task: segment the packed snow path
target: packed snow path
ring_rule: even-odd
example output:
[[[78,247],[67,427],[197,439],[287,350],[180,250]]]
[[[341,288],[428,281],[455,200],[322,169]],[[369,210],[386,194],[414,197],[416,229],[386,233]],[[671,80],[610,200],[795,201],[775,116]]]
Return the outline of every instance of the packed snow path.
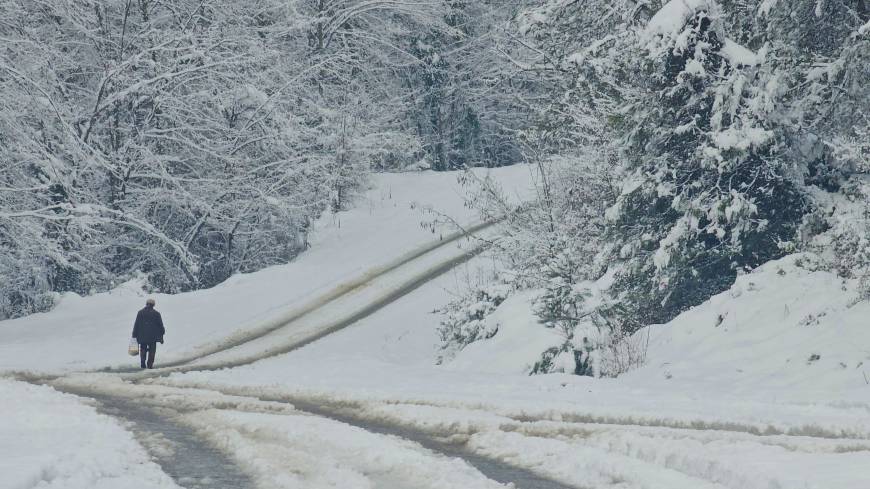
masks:
[[[456,434],[448,431],[433,435],[409,427],[366,419],[350,414],[344,410],[314,401],[308,401],[296,398],[291,404],[302,411],[362,428],[370,432],[394,436],[413,441],[425,448],[444,455],[464,460],[492,480],[505,484],[512,484],[518,489],[571,489],[568,486],[520,467],[506,464],[493,457],[482,456],[466,448],[463,443],[446,441]],[[286,402],[277,398],[261,397],[260,400],[272,400],[276,402]]]
[[[763,488],[792,489],[800,474],[781,479],[778,464],[811,466],[823,458],[823,465],[835,479],[844,481],[843,487],[853,487],[852,483],[863,476],[859,473],[848,474],[849,468],[860,465],[870,451],[870,434],[862,435],[816,429],[783,430],[770,427],[763,429],[748,424],[696,421],[681,423],[658,419],[652,411],[646,416],[605,417],[572,415],[566,413],[538,414],[499,412],[491,407],[449,403],[355,401],[317,397],[259,394],[243,389],[221,390],[226,395],[254,395],[258,400],[283,403],[381,433],[397,434],[443,453],[452,453],[470,461],[480,457],[485,462],[495,460],[499,466],[511,466],[518,487],[523,487],[522,469],[544,475],[547,484],[554,479],[569,487],[613,488],[712,489]],[[735,458],[750,460],[756,457],[770,460],[769,471],[757,471],[733,462]],[[802,487],[817,487],[805,483]]]
[[[485,232],[493,223],[481,223],[414,250],[383,267],[379,267],[350,282],[343,283],[299,308],[274,317],[258,327],[232,336],[201,348],[192,355],[161,364],[159,373],[146,372],[140,376],[158,375],[163,376],[178,372],[217,370],[247,365],[262,359],[290,352],[357,322],[413,291],[423,284],[467,261],[486,249],[487,242],[474,237],[463,247],[458,247],[456,242]],[[106,368],[101,371],[129,373],[139,372],[139,368]]]
[[[128,422],[137,439],[144,440],[146,447],[153,458],[170,477],[179,485],[187,489],[231,488],[238,489],[256,489],[250,477],[233,462],[229,455],[213,446],[203,442],[193,429],[172,419],[179,414],[172,410],[163,410],[162,413],[152,408],[144,407],[132,399],[102,394],[93,390],[59,389],[69,393],[96,400],[100,412]]]
[[[316,397],[272,395],[238,389],[215,390],[167,386],[161,378],[124,383],[115,373],[61,377],[50,383],[59,389],[101,399],[111,398],[110,405],[121,406],[133,403],[146,411],[161,413],[165,419],[197,429],[198,451],[207,455],[215,444],[238,459],[237,449],[243,448],[241,457],[264,458],[268,449],[317,450],[322,438],[344,444],[340,430],[366,435],[365,450],[390,459],[396,440],[414,444],[413,452],[433,462],[451,459],[476,469],[482,481],[514,483],[517,488],[677,488],[706,489],[767,488],[790,489],[797,486],[785,483],[774,474],[740,469],[733,464],[733,457],[769,457],[771,462],[804,460],[807,465],[820,458],[839,460],[844,468],[854,465],[870,451],[870,437],[822,431],[788,433],[736,424],[674,423],[656,419],[652,413],[647,417],[539,415],[503,412],[480,406],[432,403],[362,402]],[[290,420],[317,419],[317,439],[287,440],[270,434],[280,418]],[[189,464],[164,468],[178,480],[196,480],[198,468]],[[420,484],[404,485],[387,470],[379,474],[375,487],[428,487]],[[224,428],[224,423],[235,421],[234,416],[271,416],[253,428],[248,417],[237,428]],[[139,414],[134,409],[123,417],[137,422]],[[479,487],[473,484],[437,487]],[[259,487],[286,487],[266,483]],[[322,450],[338,450],[333,445]],[[420,467],[405,467],[412,472]]]
[[[272,416],[321,418],[332,423],[358,429],[373,436],[412,443],[417,451],[437,460],[453,460],[479,471],[481,481],[496,482],[492,487],[513,487],[517,489],[571,489],[578,486],[567,485],[542,476],[528,469],[504,463],[497,458],[479,454],[467,449],[461,441],[449,441],[454,434],[449,431],[433,434],[409,427],[354,416],[338,406],[294,398],[292,403],[282,399],[228,394],[200,389],[168,387],[146,381],[122,382],[115,374],[78,375],[57,378],[47,383],[60,391],[96,400],[99,404],[100,411],[130,423],[137,436],[146,440],[145,445],[153,457],[178,484],[189,489],[212,487],[252,488],[261,487],[220,448],[221,443],[209,438],[216,428],[208,421],[197,423],[196,419],[214,417],[215,412],[258,414]],[[384,473],[377,487],[409,487],[400,480],[387,481],[391,476]],[[417,481],[413,487],[425,487],[422,481]],[[220,439],[227,434],[222,433],[214,437]],[[232,451],[232,447],[224,446],[225,451]],[[288,442],[280,439],[279,444]]]

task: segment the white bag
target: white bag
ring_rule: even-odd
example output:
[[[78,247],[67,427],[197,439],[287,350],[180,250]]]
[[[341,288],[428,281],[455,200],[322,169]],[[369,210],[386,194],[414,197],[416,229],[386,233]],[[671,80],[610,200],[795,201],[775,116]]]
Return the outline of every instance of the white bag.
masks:
[[[130,356],[134,356],[139,355],[139,346],[137,341],[135,338],[131,338],[128,348],[128,352]]]

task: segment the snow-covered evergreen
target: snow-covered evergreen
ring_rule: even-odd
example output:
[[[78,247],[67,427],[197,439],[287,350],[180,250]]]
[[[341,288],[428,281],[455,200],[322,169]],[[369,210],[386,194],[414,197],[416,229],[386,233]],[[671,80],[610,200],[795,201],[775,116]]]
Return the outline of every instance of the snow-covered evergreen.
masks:
[[[523,263],[516,286],[541,290],[534,307],[543,326],[561,328],[567,340],[561,351],[573,351],[578,358],[593,350],[608,349],[645,325],[664,322],[731,286],[736,276],[788,253],[808,248],[827,255],[831,267],[848,276],[866,276],[868,270],[865,178],[870,157],[867,144],[870,108],[868,10],[864,2],[834,1],[823,2],[678,0],[663,2],[567,2],[552,0],[526,9],[517,16],[516,28],[525,49],[523,63],[543,80],[536,89],[547,95],[534,104],[535,121],[523,133],[540,167],[538,199],[532,205],[508,209],[496,199],[477,201],[483,208],[503,211],[507,236],[518,236],[516,229],[531,230],[523,240],[506,241],[501,254],[512,269]],[[575,178],[565,178],[565,159]],[[544,365],[554,352],[544,352]]]

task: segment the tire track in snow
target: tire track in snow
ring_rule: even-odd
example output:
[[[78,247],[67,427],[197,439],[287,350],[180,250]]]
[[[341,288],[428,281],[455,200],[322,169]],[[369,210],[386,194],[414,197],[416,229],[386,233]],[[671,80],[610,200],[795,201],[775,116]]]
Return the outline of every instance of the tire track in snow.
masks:
[[[839,440],[864,444],[870,443],[870,433],[853,431],[845,428],[826,427],[812,424],[796,426],[776,426],[771,424],[751,423],[725,420],[693,419],[678,419],[637,415],[603,415],[591,413],[557,411],[550,413],[530,414],[522,412],[515,412],[496,406],[483,403],[465,404],[458,402],[444,402],[417,400],[382,400],[372,401],[341,400],[339,404],[356,406],[362,408],[367,403],[394,405],[424,406],[439,408],[453,408],[494,414],[521,423],[552,422],[567,426],[576,425],[580,431],[584,425],[593,426],[637,428],[659,428],[697,432],[716,432],[729,433],[759,437],[784,437],[818,439],[835,441]],[[324,395],[317,398],[323,402],[337,402]]]
[[[550,421],[583,425],[590,425],[651,428],[662,428],[700,432],[717,432],[743,434],[759,437],[798,437],[830,440],[865,441],[870,440],[870,435],[852,432],[845,429],[836,429],[813,425],[805,425],[788,427],[776,426],[770,424],[763,426],[733,421],[714,421],[698,419],[692,420],[681,420],[662,418],[647,418],[635,416],[607,416],[574,413],[561,415],[561,419],[556,419],[546,416],[540,418],[520,415],[516,416],[506,416],[521,422]]]
[[[567,485],[540,475],[532,471],[466,449],[463,444],[449,441],[450,433],[445,433],[444,440],[417,430],[397,425],[363,419],[337,409],[322,406],[317,403],[295,398],[291,400],[279,397],[243,395],[215,390],[186,387],[172,387],[150,382],[143,384],[138,381],[114,384],[92,377],[79,378],[64,377],[47,384],[60,391],[97,401],[102,413],[133,423],[135,432],[149,439],[155,433],[162,433],[172,447],[168,454],[157,444],[144,444],[164,471],[180,484],[190,489],[221,488],[245,489],[255,487],[252,479],[236,466],[229,456],[202,440],[195,430],[173,420],[176,416],[190,415],[207,409],[277,415],[309,415],[349,425],[379,435],[390,436],[409,441],[433,453],[462,460],[490,480],[519,489],[591,489],[581,486]],[[194,454],[191,462],[174,460],[171,451]],[[207,472],[212,464],[221,464],[227,471]],[[186,392],[190,394],[180,403],[176,397]]]
[[[388,278],[390,274],[435,251],[443,249],[460,240],[485,230],[498,221],[475,225],[450,235],[443,239],[426,245],[406,254],[389,264],[373,269],[360,277],[337,286],[329,292],[297,308],[269,320],[253,329],[237,333],[214,344],[201,347],[196,353],[161,364],[157,371],[143,372],[136,368],[102,368],[100,372],[134,373],[136,378],[145,378],[167,376],[175,372],[210,371],[247,365],[263,359],[293,351],[349,326],[403,297],[433,279],[466,262],[486,249],[488,244],[481,242],[475,243],[470,247],[415,274],[387,293],[337,319],[321,325],[301,337],[256,354],[201,364],[194,363],[264,338],[269,335],[292,326],[297,322],[318,310],[351,295],[382,278]]]
[[[680,481],[679,487],[751,489],[788,488],[787,474],[767,473],[757,467],[750,471],[736,460],[719,460],[716,454],[723,444],[733,447],[734,453],[745,451],[750,444],[771,453],[781,450],[793,453],[801,460],[809,456],[838,456],[870,451],[868,443],[850,439],[845,440],[797,435],[754,435],[740,431],[661,428],[644,426],[612,424],[580,427],[573,423],[561,426],[556,422],[546,422],[549,426],[519,426],[541,422],[527,422],[476,429],[471,421],[457,432],[450,427],[459,425],[453,420],[423,427],[367,409],[366,404],[292,396],[253,394],[255,398],[265,401],[287,402],[301,409],[344,421],[366,429],[384,429],[418,441],[422,438],[461,449],[464,459],[470,454],[513,467],[527,467],[529,471],[545,468],[547,474],[560,474],[559,478],[569,484],[592,479],[633,480],[640,487],[668,487],[667,481]],[[522,448],[504,448],[501,440],[503,436],[524,438],[534,444],[538,439],[539,450],[528,453]],[[539,456],[552,450],[563,454],[558,457],[581,457],[576,466],[577,473],[564,471],[565,464]],[[610,482],[603,482],[593,487],[609,487]],[[221,392],[237,394],[232,388]]]
[[[237,466],[227,454],[203,441],[193,429],[174,421],[172,416],[151,407],[146,407],[126,397],[102,394],[92,389],[87,390],[53,386],[62,392],[95,400],[97,409],[101,413],[126,422],[143,446],[148,451],[155,463],[180,486],[186,489],[213,489],[217,488],[248,489],[257,489],[252,478]]]
[[[449,441],[450,433],[445,433],[444,440],[411,428],[370,420],[355,416],[349,412],[330,408],[320,404],[296,398],[290,400],[275,396],[253,396],[262,401],[289,403],[300,411],[360,428],[369,432],[396,437],[412,441],[429,450],[450,457],[462,459],[490,479],[503,484],[514,484],[515,489],[590,489],[579,486],[568,485],[515,465],[508,464],[491,457],[484,456],[467,449],[463,444]]]

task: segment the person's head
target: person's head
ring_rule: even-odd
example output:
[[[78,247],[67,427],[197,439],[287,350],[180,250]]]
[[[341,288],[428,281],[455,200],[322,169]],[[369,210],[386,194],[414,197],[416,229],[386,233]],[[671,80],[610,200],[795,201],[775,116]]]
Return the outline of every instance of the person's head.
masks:
[[[154,307],[156,303],[155,299],[151,298],[148,298],[146,301],[146,306],[149,307],[153,308]]]

